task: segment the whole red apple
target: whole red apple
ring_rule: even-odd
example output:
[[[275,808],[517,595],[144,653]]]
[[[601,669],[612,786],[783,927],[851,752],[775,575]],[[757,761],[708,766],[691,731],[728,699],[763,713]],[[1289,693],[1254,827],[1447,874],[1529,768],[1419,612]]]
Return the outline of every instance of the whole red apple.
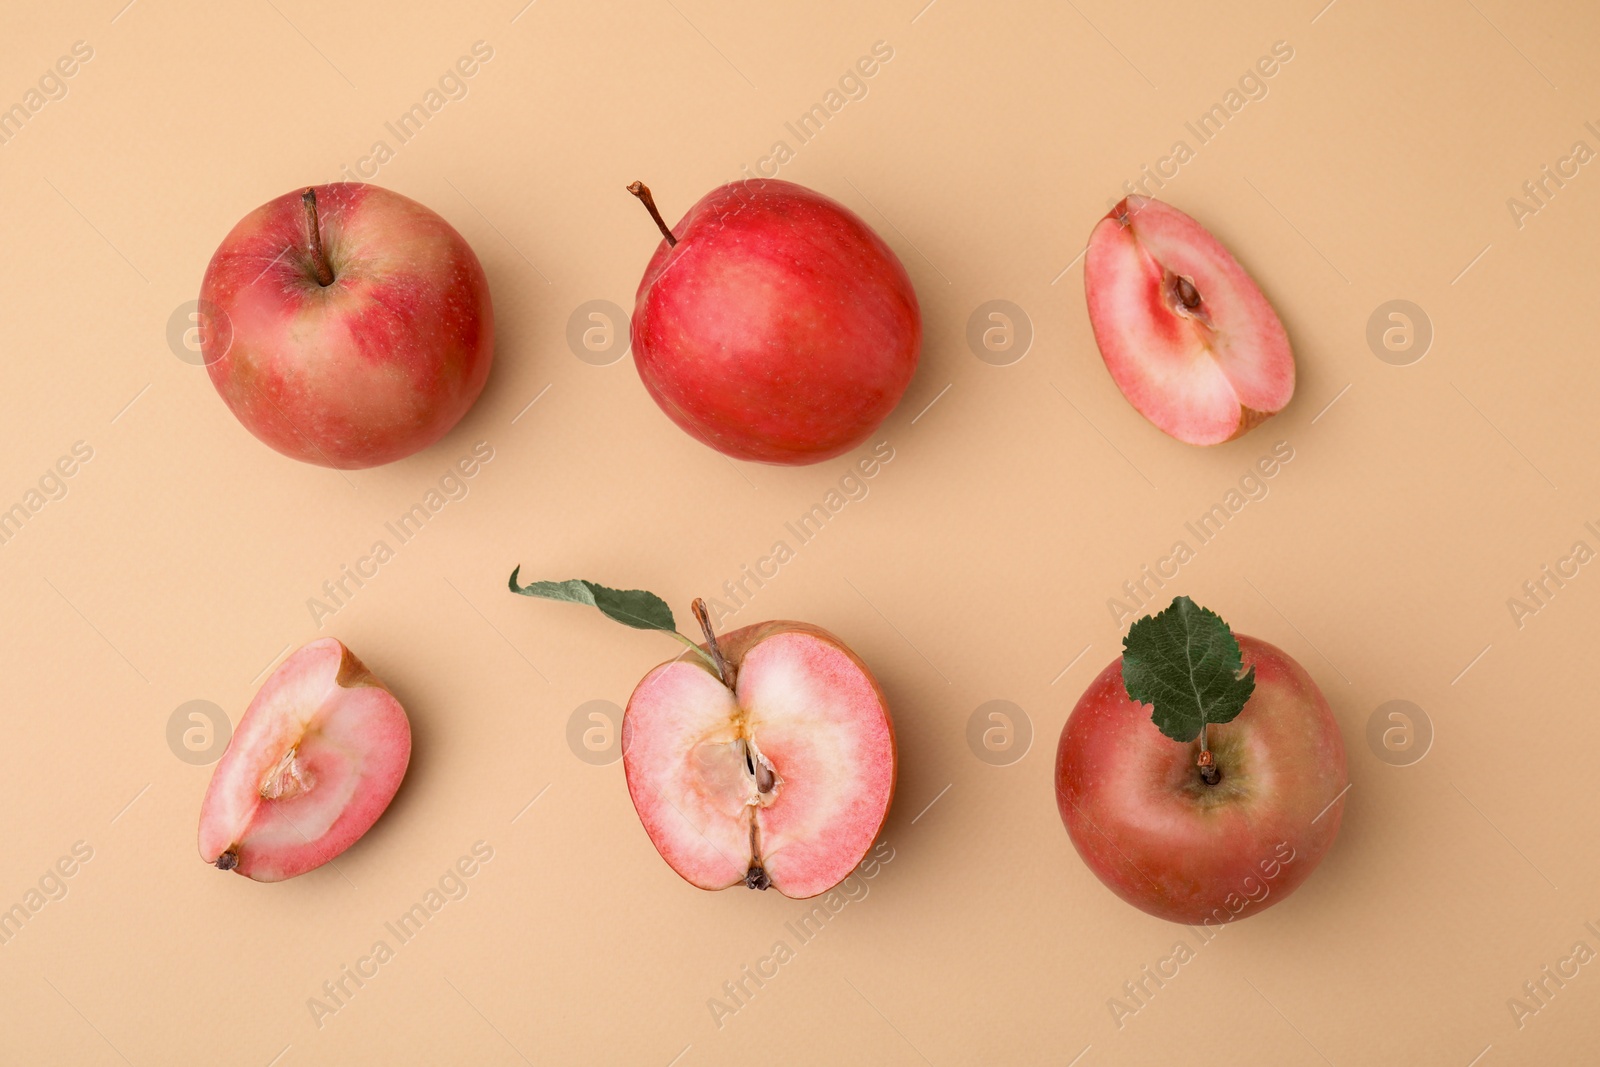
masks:
[[[752,179],[728,184],[709,193],[670,231],[642,184],[629,186],[646,204],[664,236],[641,281],[632,320],[632,352],[645,387],[670,418],[697,439],[734,458],[789,465],[811,463],[839,455],[862,443],[896,406],[913,376],[921,348],[921,319],[916,295],[901,262],[873,230],[847,208],[820,194],[786,181]]]
[[[1306,671],[1283,651],[1261,640],[1237,637],[1244,667],[1254,669],[1255,688],[1235,719],[1209,727],[1210,774],[1201,756],[1201,741],[1173,742],[1153,723],[1150,710],[1128,696],[1121,657],[1101,672],[1080,698],[1061,735],[1056,764],[1056,793],[1060,812],[1076,850],[1099,879],[1124,900],[1153,915],[1175,922],[1215,925],[1255,913],[1283,899],[1310,875],[1333,843],[1340,827],[1347,773],[1342,738],[1328,704]]]
[[[336,182],[286,194],[252,211],[222,240],[205,273],[200,295],[202,312],[225,320],[204,333],[202,351],[213,384],[240,422],[262,442],[297,460],[344,469],[369,467],[406,457],[436,442],[460,420],[481,393],[493,360],[493,312],[482,266],[464,238],[439,215],[407,197],[373,185]]]

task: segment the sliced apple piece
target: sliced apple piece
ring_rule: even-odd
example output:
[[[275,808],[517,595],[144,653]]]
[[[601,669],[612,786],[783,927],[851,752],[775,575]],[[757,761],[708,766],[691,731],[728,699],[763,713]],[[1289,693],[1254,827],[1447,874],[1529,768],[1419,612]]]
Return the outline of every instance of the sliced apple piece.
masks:
[[[340,641],[329,637],[309,643],[289,656],[267,680],[249,706],[213,774],[203,802],[199,828],[199,851],[207,863],[261,881],[279,881],[307,872],[340,855],[372,826],[394,797],[408,765],[411,745],[409,721],[399,702]]]
[[[691,884],[713,891],[741,884],[798,898],[819,895],[844,880],[872,846],[889,810],[897,772],[893,728],[884,696],[865,664],[831,633],[803,623],[780,621],[751,626],[711,640],[702,649],[724,664],[731,687],[701,660],[675,660],[658,666],[641,681],[629,701],[622,725],[623,760],[630,796],[650,838],[670,866]]]
[[[1095,226],[1085,258],[1085,288],[1090,321],[1099,350],[1116,384],[1135,409],[1162,431],[1186,443],[1209,446],[1235,438],[1284,408],[1294,394],[1295,368],[1290,342],[1280,319],[1255,282],[1225,248],[1193,218],[1162,202],[1136,195],[1122,200]]]

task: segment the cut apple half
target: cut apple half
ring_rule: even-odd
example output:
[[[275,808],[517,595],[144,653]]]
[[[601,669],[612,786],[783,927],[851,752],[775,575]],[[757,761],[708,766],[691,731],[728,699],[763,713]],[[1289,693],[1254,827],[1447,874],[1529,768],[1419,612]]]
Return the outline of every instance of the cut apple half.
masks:
[[[718,637],[701,647],[724,664],[728,685],[701,660],[679,659],[659,665],[641,681],[629,700],[622,727],[623,759],[630,795],[648,834],[667,863],[688,882],[711,891],[742,885],[804,899],[824,892],[841,882],[872,848],[890,807],[896,776],[896,752],[892,724],[883,693],[863,662],[829,632],[800,622],[768,622]]]
[[[1116,384],[1135,409],[1162,431],[1188,444],[1211,445],[1234,439],[1287,406],[1294,392],[1295,366],[1288,336],[1276,312],[1251,277],[1219,241],[1187,214],[1153,199],[1131,195],[1116,205],[1094,228],[1085,256],[1085,286],[1089,317],[1099,350]]]
[[[249,706],[213,774],[203,802],[199,828],[199,851],[207,863],[261,881],[279,881],[307,872],[340,855],[372,826],[394,797],[408,765],[411,743],[409,720],[399,702],[340,641],[329,637],[310,643],[290,655],[267,680]]]

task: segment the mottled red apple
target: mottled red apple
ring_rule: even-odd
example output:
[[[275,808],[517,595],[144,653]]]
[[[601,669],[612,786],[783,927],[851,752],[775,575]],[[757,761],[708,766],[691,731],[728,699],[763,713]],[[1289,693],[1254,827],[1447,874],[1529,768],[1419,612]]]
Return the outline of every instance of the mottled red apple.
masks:
[[[1185,213],[1153,199],[1131,195],[1116,205],[1094,228],[1085,256],[1085,284],[1089,318],[1099,350],[1116,384],[1135,409],[1165,433],[1187,443],[1209,446],[1235,438],[1284,408],[1294,394],[1295,366],[1289,339],[1278,316],[1253,279],[1207,230]]]
[[[1347,780],[1343,740],[1326,700],[1308,673],[1285,652],[1263,641],[1239,635],[1237,664],[1253,672],[1254,688],[1234,719],[1209,726],[1206,756],[1199,737],[1180,744],[1153,724],[1151,710],[1128,696],[1121,657],[1107,666],[1082,694],[1061,735],[1056,762],[1056,802],[1075,848],[1094,874],[1119,897],[1149,914],[1175,922],[1215,925],[1257,913],[1289,896],[1320,863],[1338,835]]]
[[[711,191],[670,231],[642,184],[629,186],[644,201],[664,235],[640,283],[632,323],[632,352],[645,388],[672,420],[698,440],[734,458],[778,464],[806,464],[837,456],[862,443],[896,406],[915,372],[921,347],[921,319],[916,295],[901,262],[872,229],[851,211],[820,193],[783,181],[746,179]]]
[[[307,872],[340,855],[372,826],[394,797],[408,765],[411,746],[409,721],[399,702],[341,642],[327,637],[300,648],[278,667],[251,702],[213,774],[201,810],[198,850],[206,863],[262,881],[279,881]]]
[[[891,720],[882,692],[865,665],[837,637],[813,625],[779,621],[749,626],[716,639],[733,682],[727,685],[700,660],[677,659],[658,666],[641,681],[628,702],[622,729],[623,757],[630,796],[649,836],[668,864],[688,882],[710,891],[743,885],[804,899],[824,892],[841,882],[870,850],[887,815],[896,779],[896,753]]]
[[[404,195],[363,183],[334,183],[288,193],[250,212],[224,239],[207,268],[200,293],[202,313],[223,319],[203,333],[202,353],[214,386],[241,423],[261,441],[291,458],[335,468],[365,468],[403,458],[438,441],[464,416],[484,387],[493,358],[493,312],[485,273],[465,239],[440,216]]]

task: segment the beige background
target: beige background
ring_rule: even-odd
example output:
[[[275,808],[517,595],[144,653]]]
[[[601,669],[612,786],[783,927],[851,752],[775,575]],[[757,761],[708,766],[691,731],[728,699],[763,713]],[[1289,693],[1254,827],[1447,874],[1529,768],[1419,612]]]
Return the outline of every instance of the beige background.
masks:
[[[213,5],[107,1],[8,9],[0,54],[0,106],[11,106],[81,39],[94,55],[0,152],[5,227],[0,506],[19,501],[77,440],[94,455],[0,552],[0,658],[7,690],[0,904],[18,903],[77,841],[94,854],[0,951],[0,1061],[23,1064],[720,1063],[1551,1064],[1590,1062],[1600,1035],[1600,963],[1590,963],[1519,1029],[1506,1002],[1600,924],[1592,671],[1600,577],[1589,566],[1519,630],[1506,602],[1600,520],[1593,337],[1600,174],[1589,164],[1519,229],[1506,201],[1600,125],[1599,18],[1590,5],[1473,0],[1170,3],[1132,20],[1116,2],[736,4],[732,0],[336,5],[280,0]],[[903,771],[884,837],[895,857],[812,942],[785,931],[806,907],[778,896],[693,891],[660,861],[634,818],[618,764],[590,766],[568,749],[567,718],[586,700],[617,702],[675,646],[576,609],[508,596],[509,569],[656,589],[679,613],[754,562],[849,469],[848,457],[798,470],[736,465],[690,440],[655,409],[627,360],[595,367],[568,349],[567,318],[590,299],[628,306],[656,233],[623,184],[646,179],[672,219],[781,141],[796,151],[780,172],[859,211],[903,258],[924,304],[926,350],[907,399],[881,430],[895,458],[733,621],[802,618],[839,632],[874,668],[893,702]],[[1119,1029],[1106,1002],[1191,933],[1140,914],[1104,891],[1072,851],[1050,795],[1054,744],[1077,695],[1120,645],[1106,601],[1280,440],[1296,457],[1172,585],[1296,655],[1323,687],[1344,729],[1353,785],[1338,846],[1295,898],[1220,935]],[[483,399],[446,441],[406,462],[346,476],[285,460],[249,437],[166,333],[228,227],[257,203],[355,164],[480,39],[495,55],[374,179],[431,205],[464,232],[486,265],[497,306],[499,357]],[[266,670],[293,646],[330,632],[348,642],[401,696],[414,722],[416,755],[401,795],[372,833],[332,867],[277,886],[220,875],[196,858],[194,822],[210,770],[176,758],[165,733],[174,708],[206,699],[237,721]],[[1078,251],[1111,197],[1182,138],[1197,152],[1160,194],[1213,228],[1264,285],[1297,346],[1300,386],[1288,411],[1238,442],[1201,451],[1165,439],[1121,400],[1087,328]],[[495,459],[320,632],[305,603],[480,440]],[[495,858],[320,1029],[306,1004],[481,839]],[[1392,698],[1419,704],[1437,735],[1420,763],[1390,766],[1365,741],[1369,716]],[[1392,298],[1424,308],[1436,335],[1420,363],[1382,363],[1365,341],[1369,315]],[[992,298],[1024,308],[1036,335],[1024,359],[995,367],[968,349],[968,316]],[[1012,766],[986,765],[967,746],[968,716],[994,698],[1025,709],[1034,742]],[[881,39],[895,54],[809,145],[785,130]],[[1295,54],[1208,145],[1184,130],[1280,40]],[[795,957],[719,1029],[706,1002],[781,939]]]

